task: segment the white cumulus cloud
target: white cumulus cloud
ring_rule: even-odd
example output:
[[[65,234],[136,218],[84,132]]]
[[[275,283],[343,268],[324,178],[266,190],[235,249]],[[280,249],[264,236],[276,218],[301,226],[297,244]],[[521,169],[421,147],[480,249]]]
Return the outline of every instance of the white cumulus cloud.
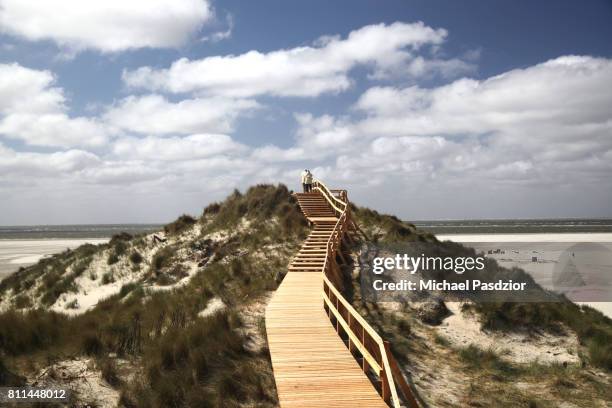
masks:
[[[30,145],[43,146],[57,146],[61,147],[84,146],[94,147],[103,145],[107,142],[108,134],[108,129],[96,120],[82,117],[72,118],[63,113],[41,114],[16,113],[6,116],[0,123],[0,133],[15,139],[20,139]]]
[[[234,97],[248,97],[264,95],[312,97],[325,93],[341,92],[350,87],[349,71],[360,65],[370,67],[372,76],[379,78],[391,75],[404,75],[410,77],[417,77],[439,71],[445,75],[453,73],[462,73],[471,68],[470,64],[457,60],[425,59],[417,54],[420,48],[427,45],[433,46],[443,43],[447,35],[446,30],[432,28],[422,23],[399,23],[370,25],[353,31],[344,39],[337,36],[322,37],[312,45],[263,53],[253,50],[239,55],[213,56],[197,60],[179,59],[166,69],[158,69],[147,66],[131,71],[124,71],[123,80],[131,87],[178,93],[193,92]]]
[[[89,167],[98,165],[101,161],[97,156],[89,152],[81,150],[72,150],[49,153],[17,152],[7,148],[0,144],[0,171],[3,175],[20,176],[26,176],[40,178],[56,177],[59,175],[69,176],[74,173]]]
[[[137,159],[160,161],[175,161],[199,159],[219,155],[240,153],[245,151],[246,147],[234,141],[229,136],[221,134],[196,134],[185,137],[174,137],[166,138],[149,136],[144,138],[137,138],[131,137],[120,139],[116,141],[113,148],[113,152],[118,156]]]
[[[446,188],[455,189],[468,185],[475,186],[469,193],[481,199],[493,188],[507,187],[506,195],[518,194],[519,186],[550,190],[565,198],[567,206],[577,205],[579,192],[589,188],[601,191],[612,191],[612,161],[612,91],[601,84],[612,83],[612,60],[585,56],[563,56],[530,67],[512,70],[496,76],[480,80],[464,78],[435,88],[407,87],[373,87],[366,91],[354,105],[352,120],[343,119],[343,126],[351,131],[352,136],[350,144],[327,145],[338,159],[330,174],[349,182],[353,180],[366,180],[384,185],[388,183],[420,183],[424,180],[436,180],[419,187],[421,194],[430,189],[430,198],[437,195]],[[335,128],[337,119],[323,116],[300,122],[300,132],[309,134],[307,140],[300,139],[301,143],[316,143]]]
[[[223,98],[218,97],[208,98],[185,99],[175,103],[169,101],[161,95],[153,94],[141,96],[130,96],[121,100],[106,112],[104,119],[115,126],[134,132],[154,134],[185,134],[203,132],[228,132],[234,129],[234,122],[240,114],[245,114],[259,107],[258,103],[252,100]]]
[[[108,127],[95,118],[81,117],[71,117],[67,112],[66,101],[62,89],[55,86],[55,76],[48,71],[34,70],[15,64],[0,64],[0,136],[22,140],[28,145],[69,147],[78,146],[100,146],[106,143],[111,131]]]
[[[48,112],[57,110],[57,107],[64,103],[64,95],[60,88],[54,87],[55,77],[50,71],[45,71],[30,69],[22,66],[16,63],[10,64],[0,64],[0,114],[8,114],[25,110],[32,112]]]
[[[99,1],[67,0],[40,1],[32,0],[0,0],[0,31],[32,41],[50,40],[72,51],[94,49],[103,52],[115,52],[146,47],[155,48],[169,48],[183,46],[213,15],[209,2],[205,0],[110,0]]]

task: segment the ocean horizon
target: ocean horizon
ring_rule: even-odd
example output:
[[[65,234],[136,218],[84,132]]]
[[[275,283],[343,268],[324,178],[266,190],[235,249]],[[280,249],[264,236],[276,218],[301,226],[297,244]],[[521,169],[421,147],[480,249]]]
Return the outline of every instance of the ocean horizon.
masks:
[[[540,233],[608,233],[612,232],[612,218],[546,218],[544,219],[483,219],[461,220],[427,220],[409,221],[419,228],[435,234],[517,234]]]
[[[124,232],[132,234],[146,233],[158,230],[165,224],[146,224],[130,223],[128,224],[73,224],[51,225],[42,225],[0,226],[0,240],[23,239],[71,239],[94,238],[109,238],[116,234]]]
[[[476,233],[489,234],[516,233],[571,233],[612,232],[612,218],[551,218],[549,219],[493,219],[417,220],[407,220],[419,228],[435,234],[472,234]],[[94,238],[109,238],[118,233],[125,232],[132,234],[147,233],[161,229],[164,224],[160,223],[116,223],[112,224],[62,224],[20,225],[0,226],[0,240],[23,239],[71,239]]]

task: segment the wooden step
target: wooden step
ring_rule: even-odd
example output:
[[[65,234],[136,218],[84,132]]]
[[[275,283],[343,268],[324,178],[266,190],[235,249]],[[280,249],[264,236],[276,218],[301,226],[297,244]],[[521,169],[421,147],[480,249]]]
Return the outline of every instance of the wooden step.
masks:
[[[334,225],[337,221],[337,218],[333,217],[310,217],[309,220],[316,223],[323,223],[327,224],[334,223]]]
[[[296,257],[291,260],[292,264],[296,262],[310,262],[323,264],[324,263],[326,258],[324,257],[313,258],[303,257]]]
[[[334,214],[332,211],[328,210],[323,210],[307,209],[303,209],[303,212],[309,214],[319,214],[322,216],[334,216]]]
[[[294,257],[291,262],[293,263],[296,262],[312,262],[321,263],[321,264],[325,261],[326,257],[322,256],[324,257]]]

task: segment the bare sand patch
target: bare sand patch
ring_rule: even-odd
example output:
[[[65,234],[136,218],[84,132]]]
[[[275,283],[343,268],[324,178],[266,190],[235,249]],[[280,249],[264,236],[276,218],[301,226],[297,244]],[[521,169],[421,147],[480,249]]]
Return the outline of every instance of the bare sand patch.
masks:
[[[210,299],[207,304],[205,308],[201,311],[198,314],[199,317],[205,317],[210,316],[224,309],[225,309],[226,305],[224,303],[220,298],[216,297],[215,297],[211,299]]]
[[[119,399],[119,392],[111,387],[102,377],[100,370],[96,366],[94,359],[90,358],[76,358],[68,360],[64,360],[53,364],[40,371],[31,381],[32,386],[46,386],[67,388],[76,394],[76,398],[80,401],[102,408],[113,408],[117,406]]]
[[[438,334],[444,337],[455,347],[467,347],[472,344],[482,349],[495,351],[500,357],[515,363],[527,364],[535,361],[548,364],[556,363],[580,364],[578,355],[579,344],[577,336],[572,332],[564,336],[558,336],[546,333],[530,335],[521,333],[508,333],[486,332],[481,329],[481,325],[475,315],[461,312],[461,302],[446,302],[447,307],[453,314],[445,319],[440,326],[436,327]]]

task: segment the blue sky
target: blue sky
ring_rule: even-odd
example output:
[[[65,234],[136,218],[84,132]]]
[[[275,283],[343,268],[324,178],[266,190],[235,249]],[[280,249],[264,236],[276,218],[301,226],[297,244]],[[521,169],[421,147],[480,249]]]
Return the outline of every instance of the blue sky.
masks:
[[[142,10],[111,0],[105,6],[62,0],[43,6],[34,1],[0,0],[0,105],[0,224],[127,222],[166,222],[182,212],[198,213],[208,202],[220,199],[235,187],[243,188],[257,182],[284,182],[296,189],[299,170],[307,166],[331,185],[347,187],[357,202],[410,219],[548,217],[609,217],[611,213],[612,111],[612,91],[606,86],[612,78],[612,4],[608,1],[464,1],[364,1],[254,2],[187,0],[142,2]]]

